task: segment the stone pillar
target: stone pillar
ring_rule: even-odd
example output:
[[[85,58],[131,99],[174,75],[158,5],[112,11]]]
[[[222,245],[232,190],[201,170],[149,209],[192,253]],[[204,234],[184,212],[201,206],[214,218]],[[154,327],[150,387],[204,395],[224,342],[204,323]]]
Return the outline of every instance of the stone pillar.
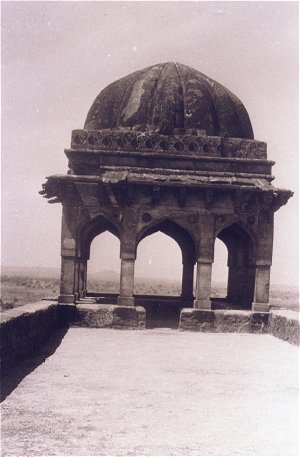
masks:
[[[61,267],[61,277],[60,294],[58,298],[58,303],[74,303],[75,299],[74,292],[75,266],[75,257],[67,256],[62,256]]]
[[[269,299],[270,277],[270,264],[267,264],[267,262],[259,262],[259,264],[257,263],[255,270],[255,284],[254,297],[252,307],[253,311],[268,312],[269,310]]]
[[[227,297],[227,301],[232,304],[237,305],[242,309],[244,308],[248,309],[251,308],[253,297],[254,283],[252,259],[249,259],[249,252],[251,251],[250,240],[244,241],[237,238],[235,246],[233,243],[227,244],[228,252],[228,276]]]
[[[183,264],[182,277],[182,285],[181,298],[184,300],[192,300],[193,298],[193,285],[194,267],[194,263],[188,262],[184,262]]]
[[[134,306],[134,299],[133,295],[134,289],[134,269],[136,254],[136,238],[138,218],[138,212],[137,208],[127,207],[123,209],[122,229],[120,251],[121,264],[120,281],[120,293],[116,303],[121,306]]]
[[[87,268],[87,261],[88,260],[80,258],[79,269],[79,296],[80,298],[84,298],[85,297],[87,292],[86,288]]]
[[[74,271],[74,300],[77,301],[80,297],[80,292],[79,294],[80,286],[80,258],[77,257],[75,260]]]
[[[64,202],[63,206],[62,221],[61,252],[61,274],[60,295],[57,301],[62,304],[74,303],[77,297],[78,290],[76,289],[78,282],[78,264],[76,240],[77,222],[77,212],[78,210],[76,206],[72,206],[69,202]]]
[[[211,214],[204,214],[200,216],[200,223],[199,230],[200,232],[197,259],[196,294],[194,304],[194,308],[203,309],[211,309],[211,302],[210,298],[211,290],[211,282],[212,266],[214,255],[214,216]]]
[[[236,254],[236,247],[231,244],[226,244],[228,251],[228,264],[227,262],[228,270],[227,295],[226,299],[229,302],[234,303],[236,302],[237,294],[237,275]]]
[[[228,300],[230,303],[240,305],[243,309],[246,305],[244,301],[247,295],[247,274],[248,270],[246,265],[240,264],[236,264],[238,265],[233,265],[229,267],[228,284]]]
[[[212,263],[210,260],[200,259],[197,263],[196,291],[196,295],[194,303],[194,308],[201,309],[211,309],[211,302],[210,298],[211,290],[211,283]]]
[[[121,306],[134,306],[134,299],[133,295],[134,287],[134,272],[135,258],[129,258],[123,255],[121,258],[120,286],[120,292],[119,296],[117,300],[117,304]]]
[[[270,278],[270,270],[272,262],[273,236],[274,214],[270,211],[263,211],[259,214],[258,221],[258,232],[257,237],[258,241],[257,248],[257,252],[255,264],[255,284],[252,308],[255,311],[269,311],[269,300]]]

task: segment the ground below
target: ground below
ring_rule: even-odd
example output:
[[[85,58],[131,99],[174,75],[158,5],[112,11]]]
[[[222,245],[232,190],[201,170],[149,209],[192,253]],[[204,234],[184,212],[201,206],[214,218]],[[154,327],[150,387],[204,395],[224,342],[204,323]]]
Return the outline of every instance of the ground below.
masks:
[[[2,456],[42,456],[157,455],[298,455],[298,348],[268,335],[240,334],[205,334],[163,329],[136,331],[72,328],[65,332],[58,332],[36,358],[28,359],[4,377],[2,412]]]

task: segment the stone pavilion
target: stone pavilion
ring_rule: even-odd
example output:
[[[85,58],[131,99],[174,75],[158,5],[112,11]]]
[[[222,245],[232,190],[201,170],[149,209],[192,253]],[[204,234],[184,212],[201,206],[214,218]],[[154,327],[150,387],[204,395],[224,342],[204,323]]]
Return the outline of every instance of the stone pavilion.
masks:
[[[211,300],[211,276],[216,237],[226,245],[228,252],[228,277],[227,294],[223,301],[230,308],[265,312],[269,311],[269,289],[273,239],[274,213],[292,197],[292,191],[273,187],[272,161],[268,160],[266,143],[254,139],[251,123],[245,107],[237,97],[223,86],[196,70],[182,64],[170,62],[154,65],[131,74],[107,86],[96,98],[90,109],[83,128],[72,131],[71,148],[64,150],[69,162],[67,174],[49,176],[41,192],[51,203],[60,202],[63,208],[61,246],[61,287],[59,301],[61,305],[77,303],[92,297],[116,308],[142,306],[148,311],[152,297],[134,296],[134,269],[138,244],[146,237],[159,231],[169,236],[177,242],[182,254],[182,284],[181,295],[172,300],[177,309],[210,310],[218,305]],[[90,294],[87,289],[88,260],[93,239],[107,230],[120,239],[120,289],[118,295]],[[172,302],[165,297],[165,303],[171,306]],[[193,284],[196,269],[196,285]]]

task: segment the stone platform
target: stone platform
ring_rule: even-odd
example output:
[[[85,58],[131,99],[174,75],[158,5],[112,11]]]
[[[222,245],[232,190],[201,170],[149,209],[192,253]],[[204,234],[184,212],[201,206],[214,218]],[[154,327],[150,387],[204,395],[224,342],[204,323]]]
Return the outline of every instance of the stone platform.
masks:
[[[188,456],[299,455],[298,413],[299,361],[297,348],[269,335],[233,333],[217,334],[160,329],[137,331],[83,328],[71,328],[53,334],[48,344],[8,373],[3,383],[3,393],[8,394],[2,405],[2,428],[1,435],[3,456],[71,456],[78,455],[101,456],[170,456],[179,455]]]
[[[146,329],[150,319],[153,329],[153,320],[141,306],[131,307],[123,307],[116,305],[105,305],[87,302],[74,305],[60,305],[52,302],[43,301],[30,304],[1,313],[1,339],[0,352],[1,366],[5,368],[14,365],[23,359],[36,353],[39,348],[51,335],[57,329],[70,326],[85,327],[104,329],[108,328],[121,329],[142,330]],[[183,331],[188,331],[212,333],[256,333],[261,334],[268,333],[295,345],[299,345],[299,313],[285,310],[274,311],[269,313],[261,313],[249,311],[227,310],[201,310],[190,308],[184,308],[181,312],[179,322],[176,326],[170,326]],[[162,321],[158,326],[169,326],[169,321]]]

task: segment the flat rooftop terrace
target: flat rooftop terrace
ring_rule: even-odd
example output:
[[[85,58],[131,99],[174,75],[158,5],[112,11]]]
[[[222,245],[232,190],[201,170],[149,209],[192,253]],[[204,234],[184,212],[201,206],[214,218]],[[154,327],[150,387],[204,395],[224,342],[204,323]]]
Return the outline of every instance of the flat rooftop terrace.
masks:
[[[3,383],[2,424],[2,456],[30,456],[165,455],[299,455],[299,405],[298,400],[299,370],[298,347],[266,334],[218,333],[199,333],[165,329],[158,329],[137,331],[72,327],[68,330],[57,330],[34,357],[29,357],[8,371]]]

